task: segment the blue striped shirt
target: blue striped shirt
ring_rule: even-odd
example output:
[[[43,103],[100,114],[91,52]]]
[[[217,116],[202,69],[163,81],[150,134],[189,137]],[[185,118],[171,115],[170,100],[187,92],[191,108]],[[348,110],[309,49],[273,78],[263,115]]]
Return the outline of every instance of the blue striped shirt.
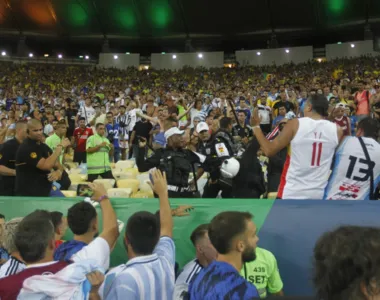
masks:
[[[125,264],[119,266],[111,270],[107,275],[101,288],[99,293],[103,299],[116,300],[118,299],[139,300],[171,299],[173,294],[175,278],[174,272],[175,258],[175,246],[173,240],[168,237],[161,237],[152,254],[144,256],[139,256],[131,259]]]
[[[244,279],[233,266],[225,262],[214,261],[208,266],[200,271],[193,281],[189,285],[190,300],[215,300],[219,299],[240,300],[248,300],[260,297],[256,288],[256,287]]]

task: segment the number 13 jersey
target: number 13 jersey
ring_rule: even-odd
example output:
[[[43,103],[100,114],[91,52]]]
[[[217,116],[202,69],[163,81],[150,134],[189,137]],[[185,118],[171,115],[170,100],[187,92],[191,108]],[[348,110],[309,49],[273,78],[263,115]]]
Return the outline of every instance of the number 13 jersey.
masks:
[[[326,187],[335,150],[338,145],[338,129],[336,124],[326,120],[316,120],[306,117],[298,119],[299,125],[297,132],[288,147],[288,155],[284,166],[278,191],[278,197],[282,199],[323,199],[324,191]]]
[[[368,200],[370,192],[370,174],[372,169],[374,176],[374,189],[380,183],[380,144],[372,138],[363,137],[370,159],[370,161],[367,160],[359,140],[357,137],[346,137],[338,149],[335,156],[335,161],[333,170],[326,188],[324,199],[331,200]]]

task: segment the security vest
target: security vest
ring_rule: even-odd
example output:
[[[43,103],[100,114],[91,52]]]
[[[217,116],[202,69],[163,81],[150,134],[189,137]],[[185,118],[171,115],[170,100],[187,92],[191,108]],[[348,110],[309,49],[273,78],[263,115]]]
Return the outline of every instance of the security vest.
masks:
[[[90,136],[87,140],[86,145],[86,149],[92,148],[97,146],[106,141],[107,145],[102,147],[97,151],[92,153],[87,153],[87,166],[88,174],[101,174],[111,170],[110,161],[109,157],[110,143],[108,139],[97,134]]]
[[[176,151],[168,149],[163,152],[163,156],[160,161],[159,169],[167,174],[166,175],[168,184],[171,185],[184,188],[188,186],[189,175],[192,170],[191,164],[187,158],[187,152],[182,150],[183,151]]]

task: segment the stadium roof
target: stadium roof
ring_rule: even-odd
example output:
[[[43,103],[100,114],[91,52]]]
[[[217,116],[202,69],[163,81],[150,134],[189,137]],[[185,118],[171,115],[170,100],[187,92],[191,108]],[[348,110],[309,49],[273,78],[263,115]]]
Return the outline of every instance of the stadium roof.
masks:
[[[368,22],[376,31],[380,22],[380,1],[376,0],[239,0],[232,1],[222,0],[0,0],[0,38],[7,42],[16,38],[21,31],[32,44],[39,45],[44,42],[64,47],[70,44],[80,48],[88,47],[100,49],[104,38],[109,39],[112,48],[123,51],[146,53],[166,51],[184,51],[186,39],[191,39],[192,46],[197,50],[221,50],[232,51],[243,48],[265,48],[272,32],[275,31],[280,46],[320,44],[349,40],[362,40],[364,36],[364,25]]]

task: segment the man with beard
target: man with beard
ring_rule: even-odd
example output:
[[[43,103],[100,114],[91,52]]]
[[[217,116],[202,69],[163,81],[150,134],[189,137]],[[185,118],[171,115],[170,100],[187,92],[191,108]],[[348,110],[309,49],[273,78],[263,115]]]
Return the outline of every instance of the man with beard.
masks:
[[[209,238],[218,253],[217,259],[202,270],[190,285],[189,290],[191,300],[216,299],[251,299],[259,296],[257,289],[243,278],[239,275],[244,263],[254,261],[256,257],[255,251],[258,238],[256,234],[257,230],[256,226],[252,220],[252,214],[247,212],[228,211],[220,213],[213,218],[208,229]]]

